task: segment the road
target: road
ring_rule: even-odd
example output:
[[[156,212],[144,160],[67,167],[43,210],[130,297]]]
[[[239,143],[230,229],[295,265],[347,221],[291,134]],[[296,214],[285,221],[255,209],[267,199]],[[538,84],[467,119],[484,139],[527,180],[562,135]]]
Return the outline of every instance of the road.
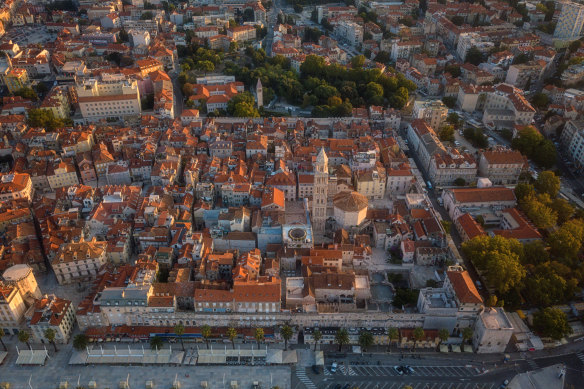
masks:
[[[386,355],[375,354],[345,361],[338,361],[339,367],[337,373],[332,373],[330,367],[334,359],[328,359],[322,374],[314,374],[310,368],[296,368],[292,375],[292,388],[297,389],[305,388],[310,389],[320,388],[329,389],[342,388],[347,384],[364,389],[400,389],[405,385],[410,385],[415,389],[497,389],[504,380],[510,380],[517,374],[559,364],[565,364],[567,368],[565,383],[579,387],[584,374],[584,344],[579,352],[570,354],[530,358],[533,354],[526,354],[505,364],[501,363],[501,359],[494,360],[492,355],[457,355],[455,359],[436,354],[428,356],[424,356],[422,360],[407,358],[400,358],[400,354]],[[412,375],[400,375],[393,369],[394,365],[409,365],[415,370]],[[487,360],[480,363],[481,357]]]
[[[184,106],[184,99],[180,85],[178,81],[178,76],[179,72],[177,71],[171,73],[171,78],[173,86],[174,98],[174,111],[175,117],[179,117],[182,113]],[[180,69],[179,65],[177,65],[177,69]]]

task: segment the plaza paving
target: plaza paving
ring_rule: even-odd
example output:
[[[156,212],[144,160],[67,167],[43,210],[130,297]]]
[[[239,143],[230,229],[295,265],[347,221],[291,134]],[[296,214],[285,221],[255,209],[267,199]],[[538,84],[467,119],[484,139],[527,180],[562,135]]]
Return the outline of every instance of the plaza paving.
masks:
[[[72,366],[68,364],[72,352],[71,348],[66,346],[56,354],[52,350],[48,350],[50,357],[45,366],[16,366],[16,351],[12,348],[4,362],[0,367],[0,382],[9,382],[12,389],[57,389],[62,381],[67,381],[69,389],[75,388],[79,385],[88,389],[89,382],[94,380],[97,384],[97,389],[118,389],[120,381],[128,381],[130,389],[141,388],[146,388],[146,382],[150,380],[154,381],[155,389],[168,389],[172,387],[175,379],[179,381],[181,389],[202,388],[201,382],[206,381],[209,389],[232,389],[231,383],[237,381],[237,388],[251,388],[254,381],[259,381],[263,389],[278,386],[283,389],[290,389],[290,368],[285,366],[189,366],[183,365],[145,366]]]

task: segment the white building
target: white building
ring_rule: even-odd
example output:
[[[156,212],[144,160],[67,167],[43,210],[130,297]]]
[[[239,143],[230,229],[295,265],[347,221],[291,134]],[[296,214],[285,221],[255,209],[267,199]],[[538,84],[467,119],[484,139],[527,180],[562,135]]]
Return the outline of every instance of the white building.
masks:
[[[137,82],[126,78],[124,74],[103,74],[100,81],[92,78],[82,81],[76,85],[79,106],[82,116],[86,122],[98,121],[102,119],[120,119],[133,116],[137,116],[141,114],[141,109],[140,94]]]
[[[29,323],[32,336],[38,342],[47,340],[44,333],[47,329],[51,329],[55,331],[55,343],[60,343],[64,344],[68,342],[75,324],[75,310],[71,301],[59,298],[54,295],[46,295],[42,298],[37,300],[26,315],[31,317]]]
[[[513,334],[513,327],[503,308],[490,308],[480,313],[475,325],[473,339],[473,344],[474,348],[477,353],[500,353],[504,352]]]
[[[348,228],[360,225],[366,218],[368,206],[368,199],[364,195],[354,192],[345,191],[337,194],[333,199],[334,211],[334,217],[337,223],[344,228]]]
[[[565,125],[564,129],[560,137],[560,141],[563,149],[574,163],[576,167],[581,169],[584,165],[584,121],[568,121]]]
[[[334,26],[333,33],[340,39],[348,42],[352,46],[356,46],[360,45],[363,41],[363,27],[355,22],[349,21],[341,21]]]

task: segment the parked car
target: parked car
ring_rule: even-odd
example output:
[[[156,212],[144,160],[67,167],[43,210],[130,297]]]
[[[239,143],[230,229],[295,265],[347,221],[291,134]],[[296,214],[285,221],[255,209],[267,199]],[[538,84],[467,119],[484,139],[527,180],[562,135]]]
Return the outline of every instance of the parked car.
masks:
[[[333,362],[331,366],[331,372],[334,373],[337,371],[338,366],[337,362]]]
[[[399,376],[403,375],[403,370],[402,372],[401,367],[396,365],[395,367],[394,365],[394,369],[398,375],[401,375]]]

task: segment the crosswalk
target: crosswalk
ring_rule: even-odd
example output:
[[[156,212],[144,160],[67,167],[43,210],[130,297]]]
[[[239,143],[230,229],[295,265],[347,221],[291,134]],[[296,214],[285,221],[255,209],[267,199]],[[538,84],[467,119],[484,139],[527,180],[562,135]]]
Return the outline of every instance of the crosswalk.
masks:
[[[539,367],[536,362],[535,360],[531,359],[527,359],[527,362],[529,366],[532,370],[537,370]]]
[[[341,364],[336,373],[331,373],[329,369],[324,368],[324,374],[328,376],[331,375],[340,375],[365,377],[369,376],[384,377],[399,376],[393,366],[383,365],[347,365]],[[476,370],[470,366],[412,366],[414,371],[410,376],[429,377],[467,377],[476,375]]]
[[[584,364],[584,352],[580,352],[576,354],[577,358]]]
[[[296,375],[298,379],[302,382],[307,389],[317,389],[317,387],[306,374],[306,370],[303,368],[297,368],[296,371]]]

